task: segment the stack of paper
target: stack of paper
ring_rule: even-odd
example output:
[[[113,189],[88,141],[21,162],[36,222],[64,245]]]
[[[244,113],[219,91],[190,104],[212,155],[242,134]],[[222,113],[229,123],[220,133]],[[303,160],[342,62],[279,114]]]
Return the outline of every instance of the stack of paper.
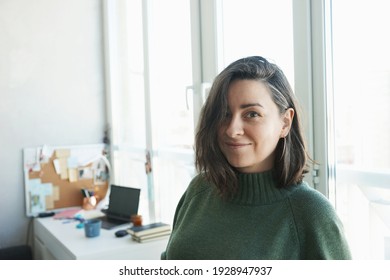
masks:
[[[171,231],[171,226],[167,224],[159,222],[155,223],[153,223],[145,225],[139,226],[134,226],[126,230],[131,235],[133,240],[141,243],[144,242],[165,238],[170,235]]]

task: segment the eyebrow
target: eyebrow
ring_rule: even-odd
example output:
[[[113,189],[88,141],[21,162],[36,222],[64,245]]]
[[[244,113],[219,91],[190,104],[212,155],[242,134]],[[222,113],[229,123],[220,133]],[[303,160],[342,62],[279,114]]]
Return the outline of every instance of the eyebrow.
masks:
[[[260,103],[247,103],[249,104],[244,104],[240,105],[240,108],[243,109],[250,107],[257,106],[264,108]]]

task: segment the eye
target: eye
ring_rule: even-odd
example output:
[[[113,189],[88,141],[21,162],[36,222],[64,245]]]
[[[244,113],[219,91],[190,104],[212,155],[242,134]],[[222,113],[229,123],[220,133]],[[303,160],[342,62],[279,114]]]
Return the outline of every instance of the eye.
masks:
[[[245,118],[251,118],[249,119],[253,118],[256,118],[261,116],[260,114],[254,111],[249,111],[251,112],[247,112],[245,115]]]

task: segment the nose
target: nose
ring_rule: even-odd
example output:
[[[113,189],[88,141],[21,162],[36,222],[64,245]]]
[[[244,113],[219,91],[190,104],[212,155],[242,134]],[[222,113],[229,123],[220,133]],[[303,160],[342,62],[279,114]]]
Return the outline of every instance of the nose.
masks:
[[[235,138],[244,134],[244,130],[243,125],[241,118],[237,117],[232,117],[229,122],[228,122],[226,127],[225,134],[231,138]]]

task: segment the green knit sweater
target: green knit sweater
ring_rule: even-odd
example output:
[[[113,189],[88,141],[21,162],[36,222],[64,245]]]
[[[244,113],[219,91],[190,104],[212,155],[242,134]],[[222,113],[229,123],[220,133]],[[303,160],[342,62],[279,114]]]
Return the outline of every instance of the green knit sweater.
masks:
[[[310,187],[305,183],[281,189],[276,188],[272,171],[262,173],[239,175],[239,190],[234,199],[228,201],[223,199],[218,195],[217,190],[208,183],[199,175],[194,178],[179,202],[175,214],[172,233],[165,252],[161,253],[161,259],[270,259],[292,260],[297,259],[352,259],[343,231],[342,225],[334,209],[325,196]]]

